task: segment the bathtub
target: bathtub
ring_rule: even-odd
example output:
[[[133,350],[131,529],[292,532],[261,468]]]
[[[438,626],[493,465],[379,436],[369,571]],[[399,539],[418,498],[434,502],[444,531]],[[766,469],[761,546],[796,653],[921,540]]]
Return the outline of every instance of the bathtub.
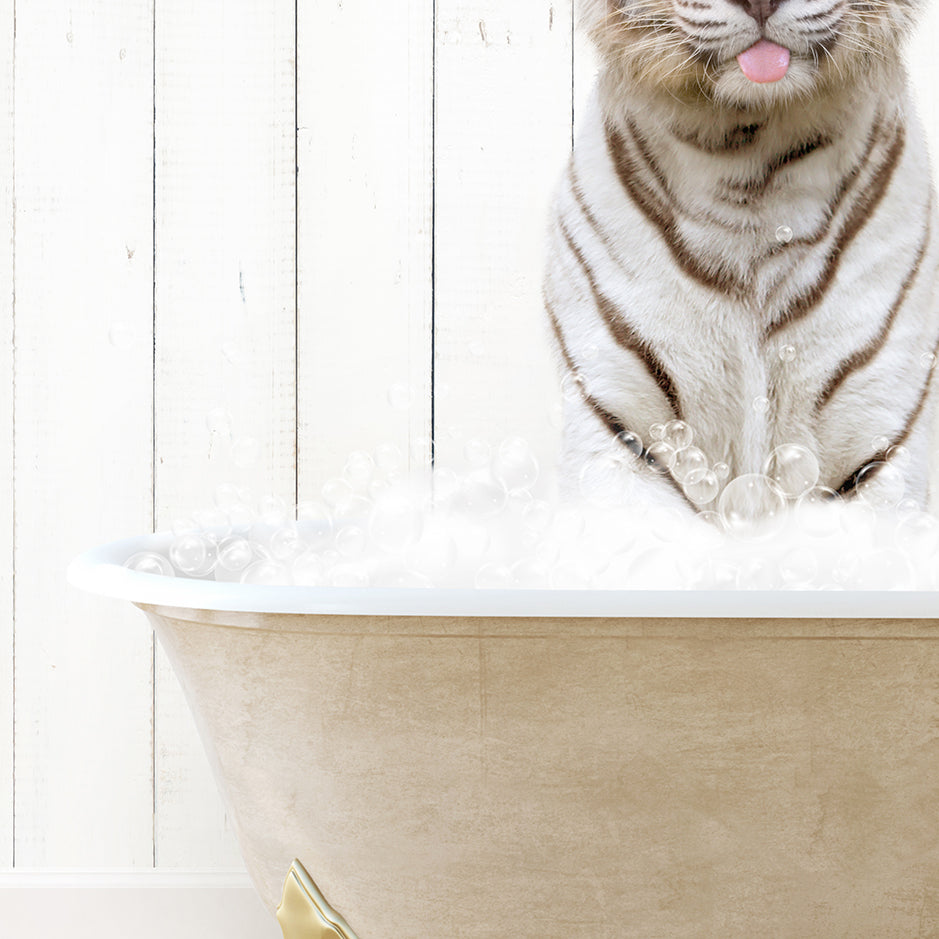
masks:
[[[292,939],[560,939],[575,935],[599,939],[910,937],[939,935],[939,597],[934,593],[357,590],[252,586],[158,577],[126,570],[120,563],[136,551],[166,548],[166,535],[117,542],[85,554],[69,568],[73,585],[134,603],[146,613],[181,679],[257,891]]]

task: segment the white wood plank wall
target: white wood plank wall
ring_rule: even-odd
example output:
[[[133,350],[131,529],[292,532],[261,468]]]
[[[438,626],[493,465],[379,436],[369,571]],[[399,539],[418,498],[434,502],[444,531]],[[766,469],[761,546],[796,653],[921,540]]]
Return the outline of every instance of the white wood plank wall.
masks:
[[[13,424],[14,402],[13,365],[13,247],[14,225],[13,202],[14,153],[13,142],[13,82],[14,0],[1,0],[0,5],[0,869],[13,865],[13,723],[14,719],[13,666],[14,637],[13,628]]]
[[[352,452],[391,443],[416,472],[429,465],[433,427],[438,466],[464,468],[476,441],[524,435],[550,465],[558,435],[555,379],[540,314],[541,251],[548,199],[566,156],[595,69],[590,49],[574,32],[572,0],[326,0],[320,3],[237,0],[46,0],[42,4],[0,0],[0,869],[236,870],[241,863],[179,687],[138,612],[67,589],[62,572],[71,556],[94,543],[161,527],[210,504],[217,485],[232,482],[287,499],[314,498]],[[939,153],[938,10],[934,7],[910,54],[927,128]]]
[[[50,0],[41,4],[17,4],[15,43],[15,555],[15,756],[14,850],[17,867],[135,866],[152,864],[152,647],[150,638],[123,609],[64,587],[67,561],[85,544],[151,525],[152,485],[152,249],[152,16],[148,4],[109,0],[86,5]]]
[[[257,4],[220,1],[158,0],[156,27],[155,348],[155,499],[157,528],[166,529],[195,509],[212,506],[214,488],[224,482],[248,486],[261,496],[268,491],[295,501],[295,206],[294,0]],[[155,738],[155,862],[160,866],[228,867],[241,864],[180,689],[163,652],[158,648],[156,659]]]

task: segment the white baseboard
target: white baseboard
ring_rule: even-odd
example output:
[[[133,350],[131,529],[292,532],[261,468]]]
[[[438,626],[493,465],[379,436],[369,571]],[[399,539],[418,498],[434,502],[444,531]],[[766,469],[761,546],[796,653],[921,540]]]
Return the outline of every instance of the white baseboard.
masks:
[[[70,939],[209,939],[283,939],[275,918],[265,909],[245,873],[237,872],[117,871],[16,871],[0,872],[0,935],[25,939],[43,939],[50,936],[66,936]]]

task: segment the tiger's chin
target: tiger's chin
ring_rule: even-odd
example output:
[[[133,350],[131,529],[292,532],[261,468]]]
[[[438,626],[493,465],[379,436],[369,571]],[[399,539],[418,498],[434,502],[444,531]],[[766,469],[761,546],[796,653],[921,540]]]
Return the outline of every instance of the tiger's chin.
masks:
[[[820,88],[818,67],[814,63],[802,58],[793,57],[784,76],[777,81],[765,82],[755,82],[746,77],[736,62],[732,60],[724,64],[712,79],[710,96],[715,103],[723,106],[753,110],[771,109],[812,98]]]

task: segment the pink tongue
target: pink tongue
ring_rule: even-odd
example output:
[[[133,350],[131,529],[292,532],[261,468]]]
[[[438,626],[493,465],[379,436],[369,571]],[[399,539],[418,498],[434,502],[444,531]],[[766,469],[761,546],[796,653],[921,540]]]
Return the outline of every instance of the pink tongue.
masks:
[[[790,53],[788,49],[764,39],[762,39],[736,57],[744,75],[750,80],[757,83],[766,83],[778,81],[784,77],[788,70],[790,59]]]

